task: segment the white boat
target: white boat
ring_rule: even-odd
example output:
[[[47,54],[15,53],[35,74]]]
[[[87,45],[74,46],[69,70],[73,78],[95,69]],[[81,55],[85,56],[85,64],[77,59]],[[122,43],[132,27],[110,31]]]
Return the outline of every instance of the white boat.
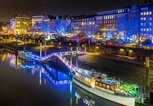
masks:
[[[102,87],[103,86],[98,86],[98,82],[99,82],[101,81],[97,78],[92,77],[92,72],[84,71],[85,70],[80,70],[80,72],[76,72],[76,73],[73,77],[73,83],[77,85],[87,91],[95,95],[108,100],[117,104],[124,106],[135,106],[135,97],[127,94],[125,91],[121,90],[118,90],[121,88],[118,88],[118,82],[115,82],[115,80],[106,80],[106,79],[101,82],[105,83],[106,88]],[[110,88],[108,89],[107,89],[107,85],[112,85],[113,86],[108,86]],[[119,91],[123,92],[123,94],[119,94],[121,93]]]

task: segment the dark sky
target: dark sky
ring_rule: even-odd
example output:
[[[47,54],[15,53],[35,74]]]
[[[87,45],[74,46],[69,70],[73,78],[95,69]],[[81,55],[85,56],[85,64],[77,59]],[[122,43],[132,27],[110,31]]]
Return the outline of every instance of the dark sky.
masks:
[[[117,8],[127,6],[139,1],[141,0],[0,0],[0,21],[7,21],[13,16],[18,13],[23,14],[25,14],[29,16],[43,14],[44,12],[44,7],[47,7],[47,13],[53,15],[73,15],[90,14],[94,14],[95,12],[110,9]]]

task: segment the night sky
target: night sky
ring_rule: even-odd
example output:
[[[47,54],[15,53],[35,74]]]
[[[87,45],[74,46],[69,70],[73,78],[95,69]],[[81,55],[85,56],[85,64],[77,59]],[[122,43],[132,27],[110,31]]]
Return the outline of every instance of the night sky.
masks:
[[[47,13],[47,14],[54,15],[76,15],[89,14],[93,14],[96,12],[111,9],[118,8],[131,5],[132,4],[137,2],[137,3],[141,0],[0,0],[0,21],[9,21],[10,18],[16,14],[24,14],[29,16],[36,15],[44,14],[44,7],[46,7]]]

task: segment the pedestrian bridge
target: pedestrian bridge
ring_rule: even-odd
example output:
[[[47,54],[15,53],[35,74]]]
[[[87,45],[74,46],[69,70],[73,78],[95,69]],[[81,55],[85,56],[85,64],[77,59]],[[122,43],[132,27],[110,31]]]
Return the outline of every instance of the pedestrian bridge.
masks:
[[[53,57],[53,56],[59,57],[59,56],[68,56],[68,55],[83,55],[86,54],[86,52],[77,52],[77,51],[72,51],[72,52],[71,51],[67,51],[67,52],[57,52],[57,53],[52,53],[48,55],[43,57],[41,57],[41,59],[39,60],[44,61],[47,60]],[[40,58],[40,57],[39,58]]]
[[[71,61],[65,58],[64,56],[70,56],[81,55],[85,55],[86,53],[87,52],[82,52],[72,51],[69,51],[65,52],[60,52],[52,53],[43,57],[38,56],[33,54],[30,52],[21,52],[19,56],[20,58],[20,55],[22,59],[23,54],[26,58],[26,60],[37,61],[38,61],[42,62],[50,59],[53,57],[57,57],[60,61],[61,59],[61,62],[67,66],[71,71],[75,72],[79,69],[77,67],[72,64],[72,59]]]

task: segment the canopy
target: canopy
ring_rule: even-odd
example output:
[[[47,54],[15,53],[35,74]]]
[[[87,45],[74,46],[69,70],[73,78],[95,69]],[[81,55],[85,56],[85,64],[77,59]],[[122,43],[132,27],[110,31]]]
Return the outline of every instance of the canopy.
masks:
[[[78,42],[84,40],[86,40],[88,38],[84,35],[77,35],[73,36],[67,39],[70,41],[74,41]]]

